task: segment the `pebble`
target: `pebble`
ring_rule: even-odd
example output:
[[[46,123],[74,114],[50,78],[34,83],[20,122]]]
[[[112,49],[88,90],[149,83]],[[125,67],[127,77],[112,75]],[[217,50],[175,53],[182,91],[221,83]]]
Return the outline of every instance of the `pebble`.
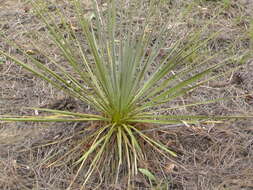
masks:
[[[3,25],[2,29],[6,30],[10,28],[9,24],[7,23]]]
[[[54,5],[49,5],[48,8],[49,11],[55,11],[57,7]]]

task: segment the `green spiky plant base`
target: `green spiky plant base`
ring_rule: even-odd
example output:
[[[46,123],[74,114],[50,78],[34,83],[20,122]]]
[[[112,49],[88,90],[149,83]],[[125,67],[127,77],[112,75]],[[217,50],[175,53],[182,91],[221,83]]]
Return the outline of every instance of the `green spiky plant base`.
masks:
[[[174,107],[170,107],[168,103],[182,96],[211,80],[217,79],[225,73],[205,78],[209,74],[232,61],[241,60],[245,56],[231,57],[206,69],[199,71],[198,69],[208,63],[214,56],[201,60],[197,59],[189,62],[188,58],[197,53],[212,37],[201,39],[201,30],[195,33],[177,41],[164,51],[164,55],[160,55],[161,50],[165,45],[168,30],[166,22],[158,33],[150,28],[149,22],[154,14],[155,4],[150,3],[150,11],[147,20],[136,33],[135,28],[135,21],[130,10],[126,21],[122,12],[123,2],[114,0],[107,4],[106,12],[101,11],[96,1],[93,2],[94,10],[92,17],[87,17],[78,0],[72,1],[76,11],[76,18],[79,24],[78,32],[81,31],[82,37],[77,36],[76,28],[70,26],[67,18],[57,8],[57,16],[64,28],[64,32],[60,29],[54,16],[46,10],[43,1],[31,1],[34,7],[35,13],[44,23],[54,44],[58,47],[62,55],[69,65],[67,70],[64,64],[56,61],[52,57],[48,56],[41,49],[37,50],[46,57],[55,68],[51,69],[22,49],[23,54],[29,59],[31,63],[26,63],[1,50],[0,53],[10,60],[14,62],[68,95],[87,103],[95,109],[97,114],[81,113],[38,108],[30,108],[52,114],[44,116],[22,116],[18,117],[6,116],[1,116],[0,120],[5,121],[56,122],[87,122],[92,121],[96,129],[77,146],[81,146],[89,141],[90,146],[74,164],[79,166],[77,173],[69,186],[69,190],[88,159],[93,159],[89,163],[88,171],[84,177],[84,186],[96,168],[113,167],[115,172],[114,179],[117,183],[120,174],[125,167],[129,181],[139,172],[150,175],[149,170],[141,169],[138,163],[146,158],[145,149],[139,143],[144,142],[166,157],[177,157],[176,153],[156,140],[142,132],[151,123],[154,130],[161,125],[190,124],[196,124],[235,118],[244,118],[248,116],[229,116],[179,115],[167,115],[166,111],[220,101],[225,99],[218,99],[200,102]],[[101,164],[105,154],[109,154],[110,150],[116,163],[116,167]],[[20,49],[17,44],[5,39],[6,43]],[[65,35],[66,31],[69,35],[67,39]],[[155,43],[153,39],[154,33],[156,37]],[[89,54],[84,46],[88,46]],[[228,71],[236,70],[239,66]]]

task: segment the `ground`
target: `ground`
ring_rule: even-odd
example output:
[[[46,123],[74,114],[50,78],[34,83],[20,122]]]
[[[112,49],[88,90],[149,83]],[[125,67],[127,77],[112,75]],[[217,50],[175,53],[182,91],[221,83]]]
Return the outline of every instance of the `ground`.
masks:
[[[228,121],[224,123],[206,127],[176,127],[168,129],[163,135],[155,134],[180,155],[177,159],[169,162],[162,157],[150,157],[146,165],[159,176],[168,175],[167,189],[206,190],[249,190],[253,189],[253,122],[251,118],[242,120]],[[72,136],[80,138],[76,133],[85,124],[58,124],[54,126],[43,124],[17,123],[0,123],[0,175],[0,189],[6,190],[37,189],[61,190],[67,187],[74,175],[75,169],[65,164],[55,167],[49,167],[48,160],[53,154],[64,152],[73,145],[72,141],[67,141],[60,143],[62,139]],[[181,35],[195,27],[200,27],[211,21],[207,32],[221,31],[210,45],[209,54],[220,52],[225,56],[232,56],[238,53],[253,50],[253,1],[249,0],[206,0],[170,1],[164,3],[160,19],[155,22],[161,23],[168,19],[172,20],[170,24],[176,26],[173,30]],[[0,55],[0,114],[35,114],[29,110],[24,109],[24,107],[43,107],[81,111],[90,110],[87,105],[70,98],[55,90],[49,85],[25,71]],[[246,60],[246,64],[238,70],[217,80],[204,85],[181,101],[202,100],[223,97],[235,96],[235,98],[208,105],[191,108],[182,111],[183,113],[220,114],[248,114],[253,113],[253,85],[253,61],[252,56]],[[32,51],[30,42],[32,31],[44,32],[43,26],[33,16],[31,6],[23,0],[0,0],[0,31],[6,33],[9,39],[15,39],[25,50]],[[105,182],[103,184],[91,183],[89,189],[124,189],[126,182],[122,179],[122,185],[114,186]],[[151,189],[149,183],[141,175],[136,177],[136,189]],[[21,53],[14,47],[9,46],[0,40],[0,48],[13,53],[18,57],[22,58]],[[58,51],[51,51],[49,44],[44,44],[45,51],[56,57]],[[72,189],[78,189],[82,179],[78,179]],[[88,11],[91,10],[89,0],[84,5]],[[58,6],[68,6],[67,2],[63,1]],[[54,11],[53,5],[48,8]],[[50,144],[53,140],[58,143]]]

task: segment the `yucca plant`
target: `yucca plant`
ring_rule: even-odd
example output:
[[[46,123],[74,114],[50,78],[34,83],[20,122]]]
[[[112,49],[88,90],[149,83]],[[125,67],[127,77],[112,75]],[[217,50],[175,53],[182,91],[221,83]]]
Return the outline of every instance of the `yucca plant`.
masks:
[[[72,164],[79,165],[76,177],[87,162],[89,162],[88,170],[84,177],[83,188],[97,167],[104,171],[108,167],[112,168],[115,183],[118,182],[119,175],[128,175],[128,185],[132,179],[139,171],[151,173],[144,168],[140,168],[140,161],[146,159],[146,153],[143,142],[149,147],[166,157],[177,157],[177,153],[150,136],[144,133],[145,129],[159,130],[162,125],[186,125],[206,123],[224,119],[245,117],[247,116],[226,116],[182,115],[168,114],[168,111],[198,105],[212,103],[224,99],[216,99],[171,107],[170,102],[188,93],[207,82],[220,77],[227,73],[213,75],[213,71],[233,61],[242,60],[244,55],[232,57],[201,70],[202,66],[208,65],[215,55],[202,60],[196,56],[199,52],[213,37],[201,37],[201,31],[189,35],[172,43],[170,47],[164,50],[166,36],[169,32],[166,22],[161,29],[153,28],[151,24],[155,9],[151,9],[145,22],[137,29],[135,20],[130,10],[123,10],[124,2],[112,0],[108,3],[105,11],[101,10],[95,0],[93,1],[94,9],[93,15],[88,17],[78,0],[71,1],[75,9],[75,17],[78,21],[78,27],[73,27],[69,21],[58,8],[56,12],[57,18],[46,10],[44,1],[31,1],[37,16],[43,21],[50,37],[68,64],[55,61],[53,57],[49,56],[34,43],[33,46],[51,62],[50,67],[39,61],[28,52],[21,49],[24,55],[29,61],[27,63],[0,49],[0,54],[70,96],[86,103],[94,109],[94,113],[77,113],[66,111],[42,108],[31,108],[48,114],[31,116],[10,116],[4,115],[0,116],[0,121],[35,122],[88,122],[93,121],[91,125],[86,126],[87,131],[93,131],[84,135],[83,140],[78,144],[79,150],[85,143],[89,142],[90,146],[85,148],[79,159]],[[4,39],[6,43],[20,49],[17,43]],[[71,155],[76,150],[75,148],[66,153]],[[148,5],[152,8],[156,6],[152,2]],[[107,155],[111,155],[109,161],[105,159]],[[236,70],[237,66],[226,72]],[[75,179],[70,183],[70,189]]]

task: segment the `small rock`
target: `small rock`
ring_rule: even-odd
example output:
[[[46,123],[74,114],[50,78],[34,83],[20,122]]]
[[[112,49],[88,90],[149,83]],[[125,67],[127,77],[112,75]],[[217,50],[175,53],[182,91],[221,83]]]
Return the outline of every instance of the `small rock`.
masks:
[[[49,5],[48,8],[49,11],[55,11],[56,10],[56,6],[54,5]]]
[[[30,11],[30,7],[26,6],[23,8],[23,9],[25,13],[28,13]]]
[[[10,28],[9,24],[7,23],[3,25],[2,29],[6,30]]]
[[[43,26],[39,28],[38,31],[46,31],[46,27]]]

